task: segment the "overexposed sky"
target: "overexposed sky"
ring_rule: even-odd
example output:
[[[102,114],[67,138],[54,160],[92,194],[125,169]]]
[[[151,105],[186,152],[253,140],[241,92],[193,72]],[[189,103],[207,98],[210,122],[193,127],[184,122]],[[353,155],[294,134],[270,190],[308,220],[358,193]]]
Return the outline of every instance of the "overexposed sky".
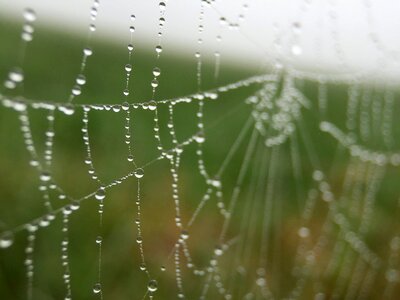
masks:
[[[398,80],[400,73],[400,1],[391,0],[236,0],[216,0],[212,6],[205,6],[204,30],[202,37],[204,41],[200,48],[211,58],[214,51],[220,51],[222,58],[240,64],[262,65],[266,63],[285,66],[304,72],[331,74],[364,74],[369,77]],[[157,0],[100,0],[99,14],[96,21],[98,29],[95,35],[106,37],[126,43],[129,39],[130,14],[136,14],[134,40],[138,43],[157,45],[157,40],[159,10]],[[73,30],[82,34],[86,34],[90,18],[90,9],[94,0],[0,0],[0,17],[6,16],[20,18],[24,7],[32,7],[38,14],[37,22],[58,28]],[[168,51],[181,51],[194,53],[198,48],[198,23],[200,8],[200,0],[168,0],[165,15],[166,20],[162,42]],[[229,29],[229,25],[220,25],[220,16],[240,25],[240,29]],[[222,35],[222,42],[217,42],[216,35]],[[243,9],[243,4],[247,4],[249,9]],[[244,21],[238,16],[244,14]]]

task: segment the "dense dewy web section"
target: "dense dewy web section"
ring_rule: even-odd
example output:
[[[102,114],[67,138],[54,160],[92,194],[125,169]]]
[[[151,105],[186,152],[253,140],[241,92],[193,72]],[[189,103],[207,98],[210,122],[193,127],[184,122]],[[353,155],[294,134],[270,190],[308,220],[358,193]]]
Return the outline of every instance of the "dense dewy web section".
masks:
[[[399,113],[398,91],[389,86],[364,83],[360,74],[343,78],[319,74],[305,75],[279,60],[260,74],[210,89],[206,88],[209,75],[215,83],[222,78],[224,54],[216,48],[210,73],[204,52],[205,14],[216,15],[220,26],[215,39],[222,44],[225,31],[231,31],[245,37],[252,46],[262,47],[248,36],[242,26],[251,15],[251,2],[241,2],[235,18],[225,16],[217,1],[199,1],[195,59],[187,72],[194,73],[195,88],[192,94],[166,99],[159,92],[175,68],[163,68],[163,41],[168,19],[168,2],[160,1],[158,5],[158,28],[151,58],[150,79],[143,87],[134,80],[144,75],[135,70],[141,65],[135,37],[137,16],[134,11],[125,13],[129,22],[119,99],[109,104],[90,102],[83,96],[90,92],[88,70],[96,54],[93,39],[102,3],[94,0],[89,11],[90,23],[75,78],[65,101],[26,99],[24,88],[30,80],[25,71],[26,59],[35,36],[37,18],[34,8],[24,10],[20,44],[16,64],[8,67],[8,74],[0,91],[1,115],[8,118],[1,124],[18,137],[18,147],[24,149],[23,162],[29,161],[29,176],[9,151],[2,161],[11,160],[19,167],[1,166],[2,172],[17,173],[20,192],[15,189],[1,199],[4,219],[0,224],[0,297],[19,299],[307,299],[396,299],[400,292],[398,284],[400,278],[399,191],[398,184],[400,153],[397,137],[400,132],[395,116]],[[300,3],[301,8],[284,40],[291,40],[289,62],[302,55],[302,21],[312,2],[307,0]],[[363,1],[371,31],[371,45],[387,56],[386,46],[382,45],[374,25],[370,1]],[[341,65],[346,66],[335,14],[331,14],[331,38]],[[138,89],[149,89],[151,97],[145,101],[134,101]],[[275,48],[281,50],[283,32],[276,23]],[[18,225],[10,221],[19,213],[27,217]],[[13,140],[13,136],[5,134],[2,139],[5,145]],[[104,143],[100,143],[101,135],[106,135]],[[74,143],[64,141],[69,135]],[[97,153],[107,153],[105,160]]]

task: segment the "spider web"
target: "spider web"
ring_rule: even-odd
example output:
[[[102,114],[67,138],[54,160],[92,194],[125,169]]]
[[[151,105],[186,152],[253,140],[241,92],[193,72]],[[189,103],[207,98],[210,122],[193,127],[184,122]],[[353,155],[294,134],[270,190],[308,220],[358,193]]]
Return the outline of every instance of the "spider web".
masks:
[[[211,10],[216,10],[222,26],[245,36],[240,26],[246,20],[249,4],[242,4],[236,20],[227,19],[211,1],[201,1],[198,23],[198,49],[196,53],[196,92],[185,96],[158,99],[157,91],[163,83],[164,70],[160,68],[168,3],[160,1],[158,42],[154,49],[154,65],[150,82],[152,97],[145,101],[133,102],[130,97],[136,91],[131,79],[135,76],[135,15],[128,13],[131,22],[121,102],[107,104],[84,100],[87,66],[96,53],[91,43],[101,5],[95,0],[91,6],[87,45],[83,50],[80,68],[67,100],[63,102],[29,99],[22,95],[25,80],[24,58],[34,40],[36,15],[33,9],[25,9],[21,38],[22,54],[17,67],[11,69],[0,94],[2,115],[8,116],[2,127],[13,132],[1,138],[5,144],[16,136],[35,173],[12,165],[21,190],[28,186],[20,198],[15,189],[2,203],[16,201],[12,211],[6,205],[1,214],[4,222],[0,240],[4,297],[35,299],[111,298],[158,299],[166,298],[235,299],[395,299],[399,292],[399,193],[396,183],[400,163],[395,116],[399,109],[396,90],[388,86],[363,83],[361,74],[325,75],[299,72],[277,59],[267,72],[207,90],[203,89],[206,64],[202,57],[204,15]],[[380,39],[374,27],[370,1],[364,1],[372,45],[386,57],[394,56]],[[338,31],[332,16],[332,38],[340,66],[347,66]],[[301,23],[294,22],[291,55],[299,56],[303,50],[298,42]],[[216,50],[213,77],[218,79],[222,70],[221,53]],[[71,151],[68,139],[63,138],[68,130],[72,139],[79,136],[81,148]],[[84,176],[82,166],[63,165],[77,155],[85,166]],[[25,286],[25,292],[9,293],[13,286]],[[96,153],[107,153],[107,161]],[[23,271],[13,274],[13,267]],[[107,129],[111,124],[120,130]],[[32,191],[38,186],[40,195]]]

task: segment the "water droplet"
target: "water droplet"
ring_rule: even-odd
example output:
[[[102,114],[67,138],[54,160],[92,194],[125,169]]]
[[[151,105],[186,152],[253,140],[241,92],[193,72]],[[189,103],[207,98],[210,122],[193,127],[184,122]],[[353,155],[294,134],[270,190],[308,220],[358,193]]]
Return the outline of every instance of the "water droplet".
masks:
[[[39,165],[39,161],[37,159],[33,159],[30,161],[30,165],[35,167]]]
[[[198,143],[203,143],[205,142],[205,138],[204,133],[200,132],[202,133],[197,134],[195,137],[195,141]]]
[[[51,174],[47,171],[43,171],[40,176],[40,180],[45,182],[50,181],[51,177]]]
[[[134,159],[133,155],[131,153],[129,156],[128,154],[127,160],[130,162],[132,162]]]
[[[135,170],[134,173],[135,177],[139,179],[143,177],[144,175],[144,170],[141,168],[139,168]]]
[[[158,81],[155,79],[154,78],[151,82],[151,86],[154,88],[158,87]]]
[[[187,240],[189,237],[189,232],[186,230],[182,230],[181,233],[181,237],[183,240]]]
[[[32,33],[26,32],[27,31],[23,31],[21,34],[22,41],[23,40],[27,42],[29,42],[33,40],[33,37]]]
[[[100,293],[101,291],[101,285],[100,283],[96,283],[93,288],[93,292],[96,294]]]
[[[65,194],[61,194],[57,197],[61,200],[65,200],[66,199],[66,195]]]
[[[157,45],[155,49],[158,54],[160,54],[162,51],[163,50],[161,46],[159,44],[158,47]]]
[[[127,72],[131,72],[132,70],[132,65],[131,64],[127,64],[125,65],[125,69]]]
[[[96,30],[96,26],[94,24],[90,24],[89,28],[91,32],[97,31]]]
[[[81,87],[79,85],[75,85],[72,89],[72,94],[76,96],[79,96],[81,93]]]
[[[132,33],[136,32],[135,31],[135,27],[134,26],[130,26],[129,31]]]
[[[72,104],[66,104],[68,105],[63,105],[58,107],[58,109],[62,112],[67,115],[70,115],[74,114],[75,109],[74,108]]]
[[[166,268],[165,266],[161,266],[160,270],[161,268],[161,272],[162,270],[163,272],[167,269]]]
[[[38,228],[38,226],[36,224],[32,223],[31,224],[27,224],[26,227],[26,229],[30,232],[36,232]]]
[[[34,27],[32,25],[28,24],[24,24],[23,27],[23,31],[27,33],[32,34],[34,31]]]
[[[294,22],[292,25],[292,29],[295,34],[299,34],[301,31],[301,23],[299,22]]]
[[[213,179],[215,180],[211,180],[210,183],[211,185],[218,188],[221,187],[221,181],[217,179]]]
[[[292,54],[296,56],[297,56],[301,55],[303,51],[302,52],[302,48],[299,45],[295,44],[297,45],[293,45],[291,49]]]
[[[153,292],[157,291],[158,287],[158,283],[157,281],[153,279],[154,280],[150,280],[148,284],[148,290],[149,292]]]
[[[301,227],[300,229],[299,227],[298,234],[301,238],[307,238],[310,234],[310,230],[306,227]]]
[[[164,2],[160,2],[159,5],[160,12],[164,12],[166,9],[166,3]]]
[[[97,244],[101,244],[102,242],[102,237],[101,236],[97,236],[95,241],[96,241]]]
[[[132,13],[130,17],[131,21],[135,21],[136,17],[134,14],[133,15]]]
[[[27,106],[26,103],[25,103],[21,101],[16,101],[14,102],[12,107],[17,111],[25,111]]]
[[[154,67],[153,70],[153,75],[156,77],[160,76],[161,72],[160,68],[156,67]]]
[[[11,232],[6,232],[0,235],[0,248],[6,248],[10,247],[13,243],[14,239],[13,233]]]
[[[223,250],[221,246],[217,246],[214,251],[215,255],[220,256],[223,254]]]
[[[136,242],[139,244],[141,244],[143,241],[142,236],[141,238],[140,236],[136,238]]]
[[[34,10],[30,8],[26,8],[23,13],[23,15],[26,21],[29,22],[34,22],[36,19],[36,14]]]
[[[128,44],[127,49],[128,47],[128,51],[131,51],[129,52],[133,51],[134,48],[132,44]]]
[[[85,47],[83,51],[85,56],[91,56],[93,53],[92,49],[88,47]]]
[[[46,217],[42,218],[39,222],[39,225],[42,227],[46,227],[50,224],[50,220],[47,218]]]
[[[120,112],[121,108],[121,106],[119,105],[113,105],[112,108],[113,111],[116,112]]]
[[[123,94],[126,96],[130,95],[129,94],[129,90],[128,89],[124,89]]]
[[[124,111],[128,111],[130,106],[129,107],[129,103],[127,102],[123,102],[125,103],[122,103],[121,107]]]
[[[76,79],[76,83],[79,85],[84,85],[86,82],[86,78],[83,74],[79,74]]]
[[[228,23],[225,17],[221,17],[220,20],[220,24],[223,25],[227,25]]]
[[[98,12],[96,7],[92,7],[91,12],[90,10],[91,19],[94,20],[96,19]]]
[[[312,178],[316,181],[322,181],[324,179],[324,175],[322,171],[318,170],[315,170],[312,175]]]
[[[64,207],[62,212],[63,212],[64,215],[70,215],[72,212],[72,208],[69,206],[65,206],[67,207]]]
[[[139,267],[139,268],[141,271],[145,271],[146,270],[146,266],[145,263],[141,263]]]
[[[74,210],[78,210],[80,206],[80,202],[76,200],[74,200],[71,205],[71,209]]]
[[[102,187],[98,189],[95,195],[95,198],[98,200],[103,200],[105,197],[106,196],[104,187]]]
[[[148,106],[149,110],[154,111],[157,107],[157,102],[153,100],[151,100],[150,102],[149,100]]]
[[[261,277],[256,280],[256,284],[261,287],[265,286],[266,284],[266,280],[263,278]]]
[[[5,88],[10,89],[14,89],[16,87],[16,83],[13,81],[9,80],[5,80],[4,84]]]
[[[9,73],[9,79],[14,82],[22,82],[24,78],[24,74],[22,69],[20,68],[13,68]]]

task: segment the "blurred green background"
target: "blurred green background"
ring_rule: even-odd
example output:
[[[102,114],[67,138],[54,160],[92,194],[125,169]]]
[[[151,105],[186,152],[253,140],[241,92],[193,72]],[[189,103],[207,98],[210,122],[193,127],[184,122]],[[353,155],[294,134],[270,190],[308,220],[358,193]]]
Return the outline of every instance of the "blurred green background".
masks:
[[[259,137],[227,235],[239,241],[221,259],[219,265],[223,281],[233,289],[233,299],[242,299],[251,291],[256,299],[261,299],[261,294],[255,285],[259,243],[263,212],[262,206],[266,182],[262,181],[263,167],[277,163],[277,178],[271,211],[269,252],[267,258],[271,267],[267,275],[270,286],[278,298],[286,297],[297,281],[293,267],[299,240],[297,232],[301,224],[301,214],[305,202],[296,189],[306,191],[313,185],[310,174],[313,170],[304,144],[300,141],[296,154],[302,162],[302,177],[293,176],[290,142],[280,147],[276,162],[264,163],[270,156]],[[135,215],[136,180],[132,178],[106,192],[103,228],[102,284],[105,299],[142,299],[147,289],[148,278],[139,268],[140,259],[136,239]],[[144,251],[150,272],[158,279],[159,287],[154,299],[176,299],[177,292],[173,259],[168,258],[180,233],[174,224],[174,213],[169,166],[165,160],[146,167],[142,193]],[[22,87],[6,94],[37,100],[63,102],[67,100],[79,70],[85,38],[71,33],[57,32],[41,27],[35,29],[34,39],[27,47],[24,62],[25,81]],[[46,213],[38,187],[39,180],[35,170],[29,166],[29,158],[20,132],[17,112],[0,106],[0,231],[23,224]],[[207,140],[204,146],[206,167],[211,175],[216,172],[252,112],[252,107],[244,101],[262,86],[257,84],[223,94],[215,101],[206,101],[204,112]],[[54,155],[52,170],[53,177],[70,197],[79,198],[96,190],[97,184],[90,179],[84,161],[86,155],[82,139],[82,109],[77,109],[72,117],[56,111]],[[92,290],[97,277],[98,250],[94,240],[100,232],[96,202],[93,198],[84,201],[79,209],[70,216],[69,247],[72,293],[74,299],[98,299]],[[87,82],[81,95],[73,101],[78,104],[89,103],[121,104],[124,100],[125,76],[124,66],[128,61],[128,52],[125,43],[115,44],[96,38],[90,43],[95,55],[89,58],[85,73]],[[127,162],[127,148],[124,142],[124,112],[91,111],[89,115],[89,131],[94,164],[100,178],[107,183],[132,171],[132,165]],[[61,262],[61,218],[57,217],[50,226],[38,231],[34,255],[34,299],[62,299],[65,294]],[[346,152],[329,136],[320,132],[317,105],[317,83],[296,80],[297,87],[311,100],[311,108],[302,110],[302,122],[334,192],[340,193],[349,158]],[[372,250],[385,260],[390,256],[390,240],[399,233],[398,210],[398,168],[387,167],[385,179],[376,197],[368,233],[364,239]],[[194,55],[165,47],[157,65],[162,71],[155,99],[159,100],[188,95],[197,91],[196,62]],[[355,263],[349,257],[358,257],[347,243],[335,259],[337,265],[330,276],[319,276],[330,260],[337,237],[343,240],[337,227],[333,226],[331,238],[318,254],[318,263],[306,284],[301,299],[311,299],[321,285],[328,299],[339,293],[338,299],[344,298],[346,287],[337,292],[340,276],[349,276],[343,280],[349,285],[351,273],[345,273],[346,266]],[[0,299],[26,299],[25,256],[26,232],[16,234],[13,248],[0,250]],[[204,208],[190,232],[189,247],[197,264],[205,265],[212,256],[223,221],[214,198]],[[179,189],[183,219],[187,223],[207,188],[197,166],[196,145],[186,147],[182,158]],[[138,45],[132,57],[133,71],[130,83],[131,94],[128,98],[131,103],[151,100],[152,69],[156,64],[156,55],[152,45]],[[133,143],[133,150],[139,166],[158,156],[153,131],[153,111],[139,109],[131,111]],[[0,80],[5,79],[10,69],[18,63],[21,25],[0,17]],[[225,63],[223,55],[219,80],[214,79],[214,64],[210,56],[203,64],[202,83],[203,91],[259,74],[260,70],[246,69],[245,65]],[[348,87],[344,85],[328,85],[329,106],[327,119],[344,129]],[[176,105],[175,124],[178,140],[183,141],[197,131],[197,103]],[[249,130],[222,178],[225,203],[229,202],[250,136]],[[29,109],[33,138],[39,154],[43,154],[46,125],[46,111]],[[188,299],[199,298],[206,277],[196,277],[185,267],[185,260],[181,254],[183,283]],[[373,289],[368,291],[366,299],[380,299],[380,290],[387,285],[385,264],[377,273]],[[326,205],[319,203],[309,227],[316,236],[328,215]],[[159,105],[161,136],[166,145],[172,146],[168,137],[168,107]],[[244,247],[243,261],[246,272],[241,272],[235,257],[235,247]],[[377,99],[383,97],[383,87],[366,86]],[[207,299],[222,299],[212,283]],[[58,208],[67,203],[52,195],[52,204]],[[393,137],[399,136],[400,125],[393,121]],[[360,182],[361,194],[367,190],[367,182]],[[244,215],[249,200],[252,206],[249,215]],[[341,208],[346,215],[349,207],[344,203]],[[380,148],[379,142],[371,141],[371,145]],[[397,288],[391,296],[400,295]],[[358,224],[356,214],[352,226]],[[163,264],[166,272],[159,271]]]

